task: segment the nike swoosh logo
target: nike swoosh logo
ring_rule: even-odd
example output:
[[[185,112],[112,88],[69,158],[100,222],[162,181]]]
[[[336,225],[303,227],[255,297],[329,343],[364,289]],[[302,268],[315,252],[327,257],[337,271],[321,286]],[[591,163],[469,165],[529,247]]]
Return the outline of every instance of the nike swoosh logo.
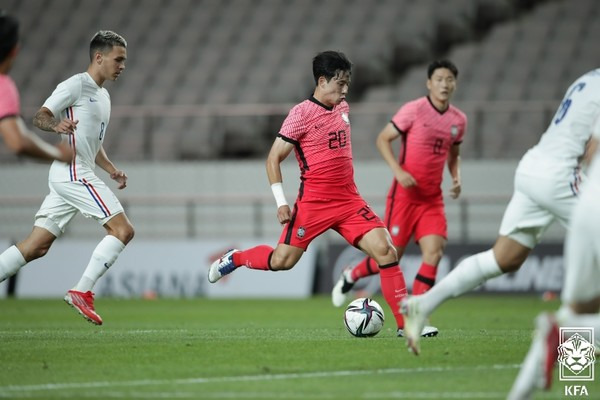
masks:
[[[99,101],[93,98],[89,98],[89,101],[92,102],[96,102]]]
[[[104,267],[108,269],[110,268],[110,264],[109,266],[108,263],[104,263]]]

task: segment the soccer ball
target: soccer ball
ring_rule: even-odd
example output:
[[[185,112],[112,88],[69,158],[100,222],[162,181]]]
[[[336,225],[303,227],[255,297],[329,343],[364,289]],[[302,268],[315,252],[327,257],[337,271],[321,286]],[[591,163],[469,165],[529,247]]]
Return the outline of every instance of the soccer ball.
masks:
[[[344,314],[344,321],[347,329],[354,337],[371,337],[376,335],[383,327],[385,317],[382,307],[375,301],[369,298],[358,298],[350,303],[347,307]]]

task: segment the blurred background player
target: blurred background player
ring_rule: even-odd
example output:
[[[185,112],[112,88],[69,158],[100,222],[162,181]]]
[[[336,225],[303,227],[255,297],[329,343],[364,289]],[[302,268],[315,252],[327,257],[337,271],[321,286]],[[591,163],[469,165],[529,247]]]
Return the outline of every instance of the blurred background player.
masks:
[[[267,174],[278,208],[277,214],[279,222],[285,226],[276,249],[264,244],[244,251],[231,250],[211,265],[208,278],[212,284],[242,265],[252,269],[267,270],[289,270],[296,264],[313,239],[330,229],[337,231],[352,245],[360,249],[375,260],[380,269],[381,284],[383,295],[398,321],[403,319],[396,305],[406,291],[396,252],[388,232],[383,223],[360,195],[354,181],[349,107],[345,99],[350,84],[352,64],[342,52],[324,51],[313,58],[313,71],[316,87],[311,97],[292,108],[284,122],[270,150],[266,164]],[[301,184],[293,212],[286,201],[282,186],[281,162],[290,154],[294,149],[301,173]]]
[[[588,177],[582,186],[580,199],[573,212],[565,243],[565,280],[561,296],[562,305],[557,314],[543,313],[536,318],[536,329],[533,342],[507,399],[514,400],[528,399],[537,388],[549,389],[552,381],[553,367],[557,361],[559,341],[559,327],[585,327],[594,329],[594,342],[597,347],[600,342],[600,295],[600,214],[600,160],[598,154],[598,142],[600,138],[600,118],[597,119],[588,151],[591,162]]]
[[[428,65],[426,86],[430,94],[403,105],[379,134],[376,142],[378,150],[393,172],[394,178],[388,194],[384,221],[391,235],[400,260],[412,235],[419,246],[422,254],[422,263],[416,275],[412,290],[412,294],[422,294],[434,285],[438,267],[447,241],[447,224],[441,187],[446,162],[452,179],[450,195],[454,200],[461,194],[460,147],[467,125],[467,119],[464,113],[449,103],[455,90],[458,73],[457,67],[449,60],[438,60]],[[379,272],[377,265],[371,258],[367,257],[354,267],[344,270],[332,291],[332,302],[337,308],[345,304],[347,294],[359,279]],[[391,142],[402,137],[399,160],[395,157]],[[422,336],[435,336],[438,332],[436,327],[424,326]],[[398,337],[404,333],[399,328]]]
[[[72,150],[66,145],[52,146],[44,141],[27,129],[21,117],[19,91],[11,78],[8,74],[19,52],[19,24],[17,19],[0,10],[0,132],[5,144],[14,154],[24,155],[47,160],[58,160],[66,162],[70,162],[72,158]]]
[[[116,167],[108,158],[102,145],[109,121],[111,104],[108,92],[103,86],[105,81],[115,81],[125,69],[127,42],[119,35],[110,31],[99,31],[92,39],[90,45],[90,63],[86,72],[77,74],[59,84],[34,117],[34,123],[39,129],[65,135],[75,155],[73,161],[69,163],[55,161],[50,168],[49,179],[50,192],[45,199],[36,215],[33,230],[26,239],[0,254],[0,282],[14,274],[27,263],[45,255],[56,238],[61,235],[72,218],[79,212],[98,221],[106,230],[107,234],[96,247],[80,280],[73,289],[66,292],[65,301],[76,309],[84,318],[97,325],[103,324],[101,317],[95,312],[92,289],[97,280],[110,268],[129,241],[133,238],[134,230],[117,198],[104,182],[96,176],[94,170],[97,164],[119,183],[118,189],[126,188],[127,175]]]
[[[445,300],[460,295],[497,276],[518,270],[541,238],[546,229],[556,220],[566,227],[577,199],[581,181],[580,162],[585,155],[594,123],[600,114],[600,69],[596,69],[578,78],[568,89],[549,126],[537,145],[531,148],[520,161],[515,174],[513,195],[505,211],[497,240],[492,249],[466,258],[427,293],[417,296],[410,296],[402,301],[401,308],[405,318],[405,334],[408,346],[415,354],[419,353],[419,333],[430,314]]]

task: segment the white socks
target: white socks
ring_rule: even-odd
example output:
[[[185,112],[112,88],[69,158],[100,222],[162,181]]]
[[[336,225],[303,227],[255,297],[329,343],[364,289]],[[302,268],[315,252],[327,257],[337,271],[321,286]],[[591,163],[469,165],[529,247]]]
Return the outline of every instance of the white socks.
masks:
[[[494,277],[501,275],[502,271],[497,263],[492,249],[473,255],[463,260],[446,276],[434,285],[429,291],[418,297],[420,306],[422,311],[425,315],[429,315],[442,303],[449,298],[458,296],[467,292],[475,288],[484,282]]]
[[[120,240],[113,236],[107,235],[102,240],[95,249],[81,279],[74,289],[78,291],[85,292],[91,290],[96,282],[113,264],[125,247],[125,246]],[[21,253],[16,246],[13,245],[0,254],[0,283],[16,273],[22,267],[27,264]]]
[[[120,240],[113,236],[107,234],[96,247],[86,268],[79,282],[74,288],[74,290],[82,292],[91,291],[97,280],[111,267],[125,247],[125,246]]]
[[[4,251],[0,256],[0,283],[16,273],[20,268],[27,264],[21,253],[15,245],[13,245]]]

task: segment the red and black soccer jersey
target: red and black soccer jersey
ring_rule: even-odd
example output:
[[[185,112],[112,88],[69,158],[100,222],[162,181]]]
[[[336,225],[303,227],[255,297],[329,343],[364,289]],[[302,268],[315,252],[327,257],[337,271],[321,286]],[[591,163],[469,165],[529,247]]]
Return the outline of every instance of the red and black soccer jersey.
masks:
[[[356,192],[352,159],[351,132],[348,103],[344,101],[333,107],[328,107],[312,97],[293,107],[283,123],[278,136],[284,140],[295,145],[295,154],[299,165],[305,195],[312,194],[327,198],[338,198],[343,197],[343,192],[349,190]]]
[[[435,108],[428,97],[423,97],[407,103],[399,109],[391,121],[402,135],[402,145],[399,156],[399,165],[416,179],[417,186],[405,189],[394,180],[389,196],[404,197],[417,202],[425,202],[442,199],[441,185],[443,177],[443,172],[451,145],[461,144],[467,125],[467,119],[464,113],[452,105],[442,113]]]

